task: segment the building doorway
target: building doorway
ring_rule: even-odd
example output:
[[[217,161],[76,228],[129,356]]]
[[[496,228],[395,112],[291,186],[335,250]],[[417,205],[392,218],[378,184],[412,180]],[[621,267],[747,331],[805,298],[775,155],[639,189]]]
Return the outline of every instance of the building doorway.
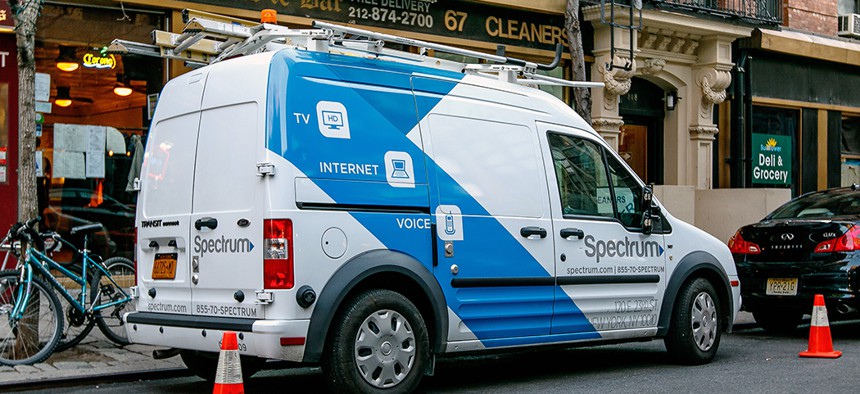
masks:
[[[621,129],[621,133],[619,143],[619,154],[627,163],[639,176],[643,180],[648,179],[648,143],[647,139],[648,135],[648,126],[632,124],[625,124]]]
[[[645,79],[634,77],[630,91],[625,95],[621,97],[619,111],[624,121],[621,131],[619,143],[619,153],[622,157],[641,179],[648,183],[663,184],[664,153],[663,148],[664,90],[657,85]]]

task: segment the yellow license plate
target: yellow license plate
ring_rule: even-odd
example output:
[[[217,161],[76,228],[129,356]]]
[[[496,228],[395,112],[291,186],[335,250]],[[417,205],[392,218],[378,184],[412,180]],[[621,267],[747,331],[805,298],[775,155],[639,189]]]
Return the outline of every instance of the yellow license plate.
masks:
[[[788,295],[793,296],[797,294],[798,280],[797,278],[768,278],[767,282],[766,291],[766,295]]]
[[[156,254],[154,261],[152,272],[152,279],[166,279],[170,280],[175,279],[178,253],[167,253],[165,254]]]

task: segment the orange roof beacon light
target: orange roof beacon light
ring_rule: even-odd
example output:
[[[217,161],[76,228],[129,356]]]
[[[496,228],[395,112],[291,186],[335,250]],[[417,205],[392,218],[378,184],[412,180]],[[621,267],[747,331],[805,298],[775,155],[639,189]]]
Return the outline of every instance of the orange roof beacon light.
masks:
[[[71,72],[76,70],[80,67],[75,56],[75,48],[67,46],[59,46],[59,55],[56,61],[56,67],[62,71]]]
[[[70,87],[66,86],[62,87],[57,87],[57,94],[56,98],[54,102],[57,105],[61,107],[67,107],[72,104],[72,100],[70,96]]]
[[[263,9],[261,12],[261,23],[267,23],[276,24],[277,22],[277,11],[273,9]]]

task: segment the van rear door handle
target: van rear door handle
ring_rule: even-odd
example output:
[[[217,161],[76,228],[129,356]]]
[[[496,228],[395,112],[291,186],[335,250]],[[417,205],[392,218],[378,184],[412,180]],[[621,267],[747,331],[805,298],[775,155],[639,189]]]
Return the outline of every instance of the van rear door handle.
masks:
[[[212,230],[216,229],[217,227],[217,219],[210,217],[205,217],[195,221],[195,228],[200,231],[203,227],[207,227]]]
[[[527,238],[533,235],[538,235],[542,238],[546,238],[547,232],[544,228],[534,226],[522,227],[520,231],[521,236]]]
[[[560,230],[560,234],[561,238],[566,239],[570,237],[575,236],[579,239],[583,239],[584,235],[584,231],[580,229],[574,228],[566,228]]]

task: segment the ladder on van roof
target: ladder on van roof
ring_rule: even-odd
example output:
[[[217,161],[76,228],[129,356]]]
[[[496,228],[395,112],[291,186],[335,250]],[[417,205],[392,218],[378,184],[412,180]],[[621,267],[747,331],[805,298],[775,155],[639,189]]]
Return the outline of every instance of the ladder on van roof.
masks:
[[[230,58],[291,46],[313,51],[359,55],[400,62],[415,63],[430,67],[471,74],[493,77],[503,81],[528,85],[548,85],[578,87],[602,87],[604,83],[594,82],[571,81],[539,74],[538,71],[552,70],[559,64],[562,52],[561,44],[557,45],[553,62],[545,65],[504,55],[504,47],[500,45],[496,55],[440,44],[319,21],[314,21],[311,29],[292,29],[272,23],[258,23],[187,9],[182,12],[186,24],[181,34],[157,30],[152,31],[152,44],[115,39],[109,47],[109,53],[151,56],[184,61],[189,67],[200,67]],[[472,57],[489,63],[469,64],[428,56],[430,50],[439,52]],[[406,48],[416,48],[418,53],[385,47],[386,43],[397,44]],[[273,21],[273,17],[263,18]]]

